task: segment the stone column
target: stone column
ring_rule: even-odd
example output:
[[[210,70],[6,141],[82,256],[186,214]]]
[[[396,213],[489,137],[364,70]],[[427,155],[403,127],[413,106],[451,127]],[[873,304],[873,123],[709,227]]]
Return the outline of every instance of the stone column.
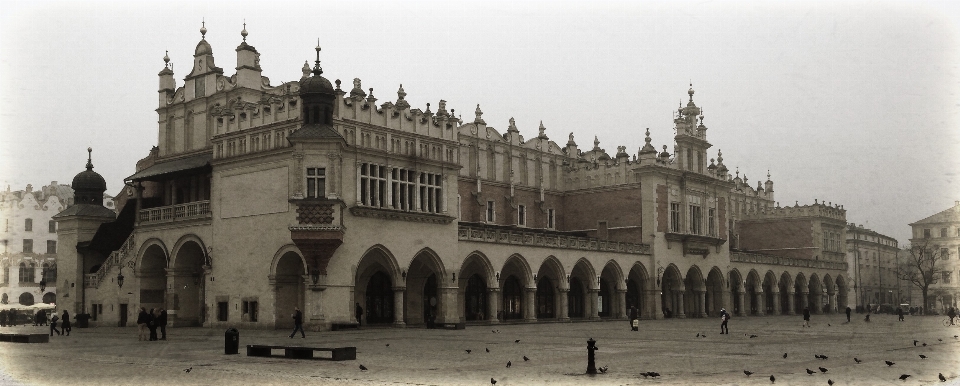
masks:
[[[487,318],[490,323],[493,324],[499,323],[498,315],[497,314],[500,309],[500,288],[488,288],[487,299],[488,310],[488,314]]]
[[[661,292],[658,288],[653,290],[647,290],[643,291],[645,298],[643,302],[642,301],[643,310],[641,310],[641,319],[647,318],[652,319],[663,319],[662,306]]]
[[[522,299],[523,303],[523,317],[525,322],[533,322],[537,321],[536,316],[535,302],[536,288],[534,287],[525,288]]]
[[[697,310],[697,317],[706,317],[705,302],[705,298],[706,290],[696,290]]]
[[[438,316],[436,322],[444,324],[453,324],[461,322],[459,312],[462,308],[458,298],[459,291],[459,287],[441,287],[438,292],[439,299]]]
[[[404,307],[405,303],[404,299],[405,287],[393,287],[394,295],[394,314],[395,316],[394,327],[405,327],[404,316]]]
[[[786,311],[786,315],[795,315],[795,293],[793,290],[789,290],[791,291],[788,291],[788,308]]]
[[[828,293],[829,309],[829,313],[833,314],[836,313],[837,303],[837,298],[836,293],[832,293],[832,294]]]
[[[745,297],[745,292],[743,288],[739,288],[737,292],[737,296],[739,301],[740,306],[737,312],[737,316],[745,316],[748,314],[747,310],[750,306],[744,303]]]
[[[684,290],[676,290],[675,293],[675,302],[677,306],[674,310],[674,314],[676,318],[686,318],[684,310]]]
[[[759,292],[756,292],[757,302],[757,316],[761,316],[765,315],[765,293],[761,291],[757,291]]]
[[[626,289],[618,289],[617,292],[616,302],[616,306],[614,306],[616,311],[614,316],[618,319],[625,319],[629,318],[626,307]]]
[[[586,292],[590,298],[588,303],[591,307],[590,312],[588,318],[592,320],[600,320],[599,311],[599,301],[598,297],[600,292],[599,289],[591,289]]]
[[[779,291],[773,291],[772,294],[774,300],[773,309],[773,315],[782,315],[782,307],[781,302],[780,295]]]
[[[800,297],[803,303],[800,305],[801,309],[805,308],[809,309],[809,292],[807,291],[802,291]],[[815,310],[810,310],[811,314],[813,314]]]
[[[560,305],[557,311],[558,320],[566,322],[570,320],[568,313],[569,309],[569,301],[568,296],[569,292],[569,288],[558,288],[559,303]]]

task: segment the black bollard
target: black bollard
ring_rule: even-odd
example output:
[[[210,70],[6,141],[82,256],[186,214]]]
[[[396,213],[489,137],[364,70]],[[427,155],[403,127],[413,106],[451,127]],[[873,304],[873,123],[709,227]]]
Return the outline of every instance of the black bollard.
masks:
[[[591,338],[587,341],[588,359],[587,369],[586,374],[597,374],[597,370],[595,364],[595,352],[596,348],[595,345],[596,341]]]

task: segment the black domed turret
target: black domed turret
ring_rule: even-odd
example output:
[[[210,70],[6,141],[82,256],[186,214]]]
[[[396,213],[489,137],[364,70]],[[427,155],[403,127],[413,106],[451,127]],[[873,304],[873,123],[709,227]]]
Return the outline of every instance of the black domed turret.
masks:
[[[74,190],[75,200],[75,204],[85,204],[102,205],[103,201],[103,195],[106,190],[106,183],[104,178],[99,174],[93,171],[92,158],[92,148],[88,148],[88,161],[86,165],[86,170],[76,175],[73,179],[71,185]]]
[[[319,45],[315,48],[317,56],[314,69],[312,71],[313,76],[310,77],[301,81],[299,93],[302,97],[306,94],[317,94],[315,93],[328,94],[335,97],[335,91],[330,81],[320,75],[324,72],[320,66],[319,55],[321,49]]]

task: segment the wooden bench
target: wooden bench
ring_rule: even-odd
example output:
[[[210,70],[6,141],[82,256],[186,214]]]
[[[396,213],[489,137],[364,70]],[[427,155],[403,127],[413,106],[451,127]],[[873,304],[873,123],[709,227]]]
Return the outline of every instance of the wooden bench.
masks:
[[[8,342],[21,343],[49,343],[49,334],[34,334],[2,333],[0,336],[0,341]]]
[[[247,345],[247,356],[253,356],[266,357],[273,356],[272,351],[281,349],[284,350],[284,357],[288,358],[303,359],[313,359],[315,351],[327,351],[331,352],[331,358],[318,358],[321,359],[327,359],[335,361],[356,360],[356,347],[321,348],[317,347],[292,346],[270,345]]]
[[[346,329],[348,328],[359,329],[360,325],[359,323],[355,322],[339,322],[337,323],[332,323],[331,328],[332,331],[336,331]]]

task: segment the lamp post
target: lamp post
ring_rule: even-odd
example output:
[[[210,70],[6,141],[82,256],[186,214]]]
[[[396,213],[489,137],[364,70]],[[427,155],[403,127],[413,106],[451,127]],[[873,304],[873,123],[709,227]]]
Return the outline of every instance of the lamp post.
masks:
[[[121,268],[116,279],[117,279],[118,287],[121,288],[122,288],[124,281],[124,277],[122,274],[122,268]]]
[[[314,285],[318,284],[320,274],[320,270],[315,267],[311,269],[310,273],[311,279]]]

